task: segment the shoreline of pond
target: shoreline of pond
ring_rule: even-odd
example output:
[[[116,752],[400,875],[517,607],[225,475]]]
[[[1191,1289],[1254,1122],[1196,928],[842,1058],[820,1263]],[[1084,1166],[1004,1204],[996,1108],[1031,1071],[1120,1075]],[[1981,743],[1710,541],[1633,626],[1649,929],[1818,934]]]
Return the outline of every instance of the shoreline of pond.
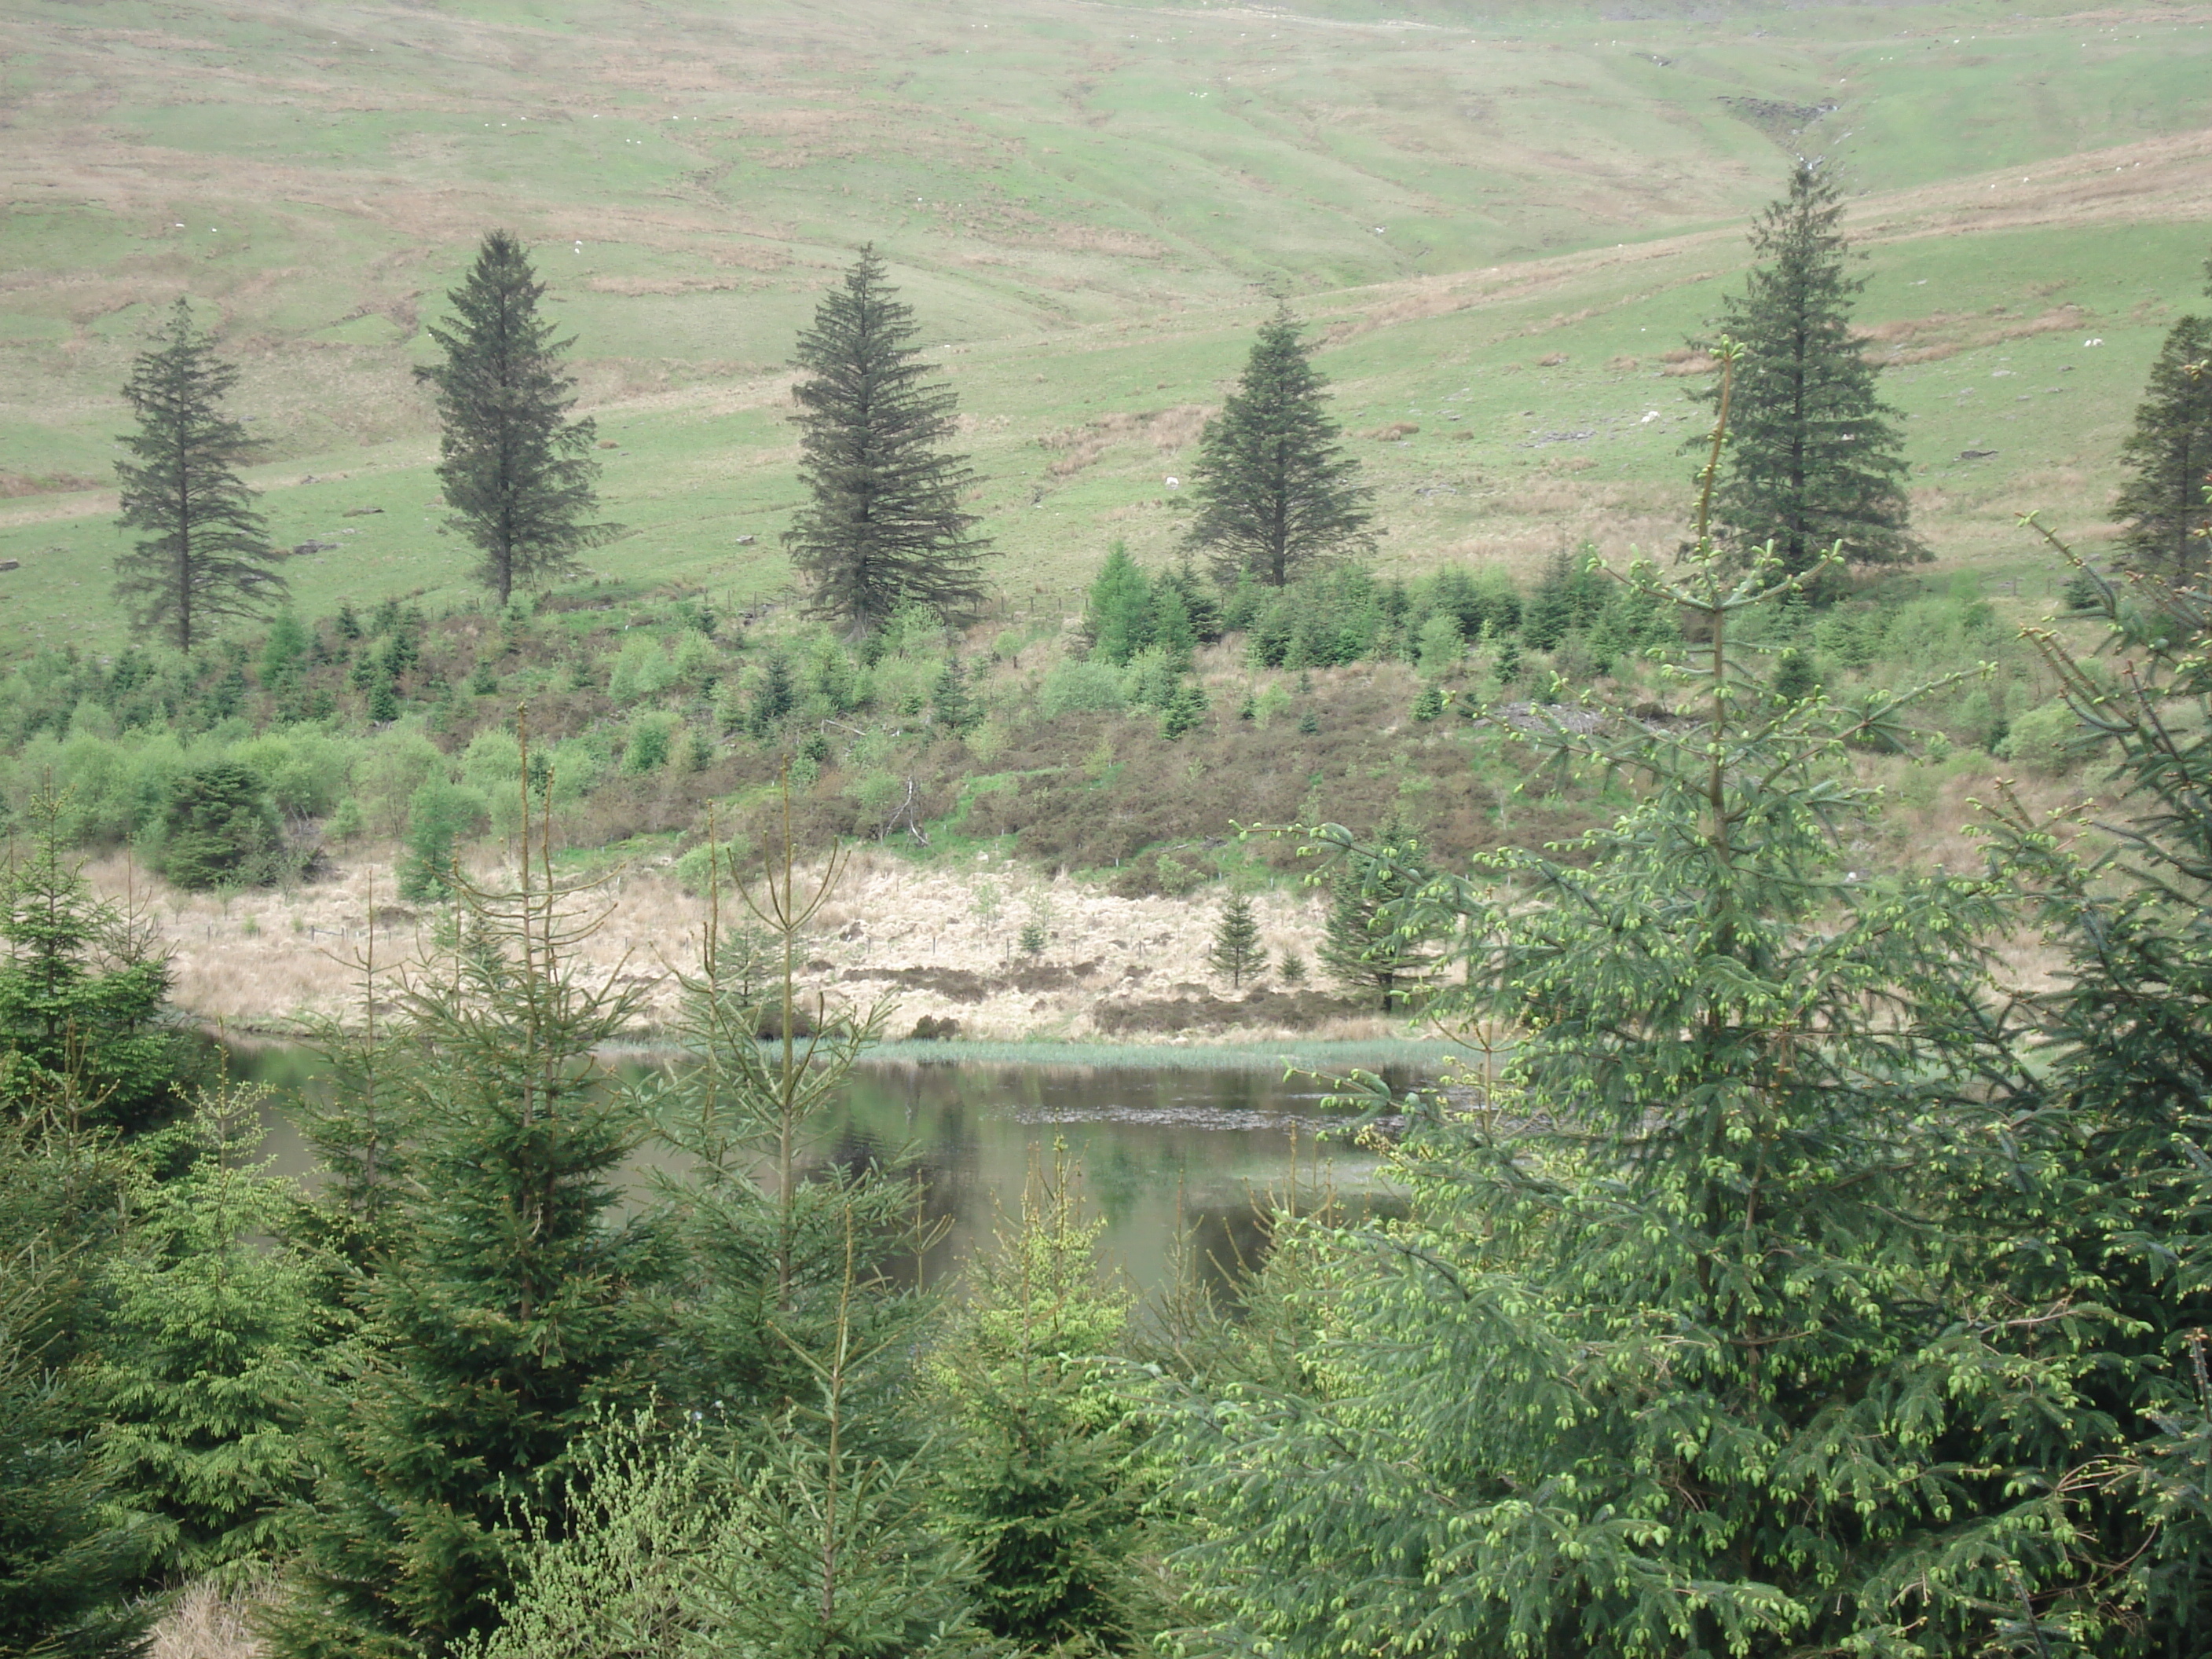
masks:
[[[1330,1078],[1352,1073],[1413,1072],[1433,1078],[1469,1055],[1469,1047],[1438,1039],[1316,1039],[1299,1042],[1103,1042],[1044,1039],[1012,1041],[890,1039],[870,1045],[857,1057],[857,1065],[984,1066],[1089,1070],[1257,1072]],[[312,1049],[312,1034],[295,1029],[237,1026],[218,1022],[194,1021],[192,1029],[228,1048]],[[673,1038],[644,1033],[602,1046],[598,1054],[609,1060],[674,1060],[685,1052]]]

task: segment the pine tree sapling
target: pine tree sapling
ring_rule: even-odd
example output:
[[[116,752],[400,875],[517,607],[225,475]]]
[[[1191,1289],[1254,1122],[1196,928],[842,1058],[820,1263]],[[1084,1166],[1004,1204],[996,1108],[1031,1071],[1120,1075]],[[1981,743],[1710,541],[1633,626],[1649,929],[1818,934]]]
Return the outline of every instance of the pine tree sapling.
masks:
[[[317,1334],[311,1270],[296,1251],[265,1242],[282,1232],[295,1190],[258,1155],[266,1091],[224,1085],[203,1094],[168,1151],[184,1158],[181,1172],[148,1185],[138,1199],[134,1247],[110,1262],[110,1356],[99,1380],[115,1469],[153,1522],[153,1580],[171,1588],[210,1574],[258,1578],[285,1550],[284,1520],[303,1476],[295,1439],[302,1381]]]
[[[557,339],[553,324],[538,314],[545,286],[537,280],[526,249],[508,231],[487,232],[467,278],[447,295],[454,311],[448,324],[428,331],[444,358],[416,372],[434,386],[442,428],[438,473],[451,515],[447,523],[483,553],[474,576],[506,606],[516,588],[538,589],[576,572],[580,553],[622,534],[618,525],[587,522],[598,508],[593,422],[569,419],[574,384],[562,362],[573,340]]]
[[[1224,902],[1206,959],[1214,968],[1231,979],[1232,988],[1240,988],[1243,979],[1265,970],[1267,957],[1261,945],[1259,928],[1249,896],[1235,892]]]
[[[1337,441],[1339,428],[1327,412],[1324,384],[1310,363],[1311,349],[1285,307],[1262,325],[1238,385],[1203,433],[1191,490],[1194,513],[1184,544],[1208,559],[1218,581],[1231,586],[1247,573],[1259,582],[1279,589],[1326,556],[1359,551],[1370,545],[1369,489],[1358,483],[1358,465]]]
[[[137,357],[124,393],[140,424],[120,439],[129,458],[117,462],[122,526],[151,533],[116,561],[115,595],[141,630],[157,631],[188,653],[226,619],[261,617],[287,592],[262,519],[236,469],[253,458],[259,447],[240,422],[222,414],[220,403],[236,380],[237,369],[215,356],[210,335],[194,330],[188,301],[179,298],[153,345]]]
[[[958,657],[948,658],[935,683],[932,696],[932,713],[934,722],[957,736],[964,736],[981,722],[983,713],[969,688],[968,679]]]
[[[906,604],[927,605],[950,617],[972,614],[988,592],[982,569],[990,544],[973,532],[978,519],[961,505],[976,479],[964,459],[942,449],[957,431],[955,394],[949,386],[927,379],[912,308],[895,297],[882,259],[867,246],[838,287],[825,295],[796,349],[801,477],[810,497],[784,535],[785,546],[811,588],[810,610],[865,635]]]
[[[1087,594],[1084,627],[1093,659],[1119,667],[1152,642],[1154,587],[1143,568],[1127,554],[1125,544],[1118,538],[1110,544],[1108,555]]]
[[[298,1522],[301,1547],[285,1595],[266,1615],[270,1648],[283,1656],[410,1655],[439,1650],[490,1628],[514,1577],[518,1523],[535,1513],[560,1528],[561,1478],[573,1445],[608,1410],[629,1409],[646,1394],[653,1321],[647,1303],[664,1271],[663,1254],[643,1222],[622,1219],[617,1173],[645,1134],[631,1092],[609,1086],[599,1054],[637,1018],[635,990],[580,966],[578,951],[600,918],[580,908],[583,891],[556,884],[543,836],[526,813],[517,886],[500,890],[459,879],[449,949],[395,992],[406,1027],[390,1048],[407,1063],[381,1085],[405,1091],[418,1134],[407,1153],[409,1184],[388,1229],[392,1244],[356,1291],[358,1334],[343,1383],[315,1399],[306,1441],[318,1479]]]
[[[1124,1344],[1133,1298],[1103,1273],[1096,1257],[1103,1224],[1082,1216],[1077,1195],[1079,1170],[1058,1146],[1049,1169],[1034,1168],[1023,1192],[1019,1213],[972,1267],[967,1303],[927,1365],[933,1401],[952,1423],[943,1454],[947,1528],[974,1552],[980,1624],[1027,1650],[1125,1650],[1159,1622],[1138,1559],[1147,1542],[1143,1518],[1152,1481],[1141,1452],[1146,1421],[1119,1382],[1115,1358]]]
[[[7,948],[0,964],[0,1101],[20,1115],[72,1091],[83,1101],[92,1122],[128,1133],[148,1129],[172,1114],[200,1066],[189,1041],[164,1018],[171,967],[137,919],[96,898],[68,848],[66,796],[41,787],[25,811],[31,837],[0,884],[0,934]]]
[[[1874,366],[1850,332],[1850,305],[1865,280],[1847,276],[1848,244],[1841,230],[1842,197],[1832,171],[1801,160],[1793,168],[1787,194],[1765,210],[1750,235],[1758,258],[1742,295],[1725,301],[1719,330],[1743,348],[1732,389],[1726,459],[1715,490],[1714,516],[1733,532],[1739,551],[1772,542],[1785,573],[1797,576],[1810,570],[1839,542],[1849,564],[1892,564],[1933,556],[1910,532],[1902,441],[1894,411],[1879,399]],[[1700,395],[1717,402],[1718,386]]]
[[[2212,471],[2212,319],[2185,315],[2171,328],[2151,368],[2143,400],[2136,412],[2134,428],[2120,451],[2128,475],[2112,508],[2112,517],[2124,526],[2119,538],[2134,568],[2177,580],[2191,579],[2207,567],[2205,537],[2212,532],[2212,503],[2207,500],[2206,482]]]

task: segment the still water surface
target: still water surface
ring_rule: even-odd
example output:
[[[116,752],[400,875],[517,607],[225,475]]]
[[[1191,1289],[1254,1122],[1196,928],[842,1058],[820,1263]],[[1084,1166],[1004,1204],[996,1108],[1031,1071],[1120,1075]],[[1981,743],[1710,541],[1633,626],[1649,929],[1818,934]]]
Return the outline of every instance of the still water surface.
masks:
[[[1050,1168],[1056,1142],[1079,1164],[1085,1207],[1105,1224],[1102,1247],[1109,1264],[1147,1291],[1169,1284],[1179,1263],[1210,1279],[1230,1279],[1262,1249],[1257,1207],[1290,1188],[1294,1157],[1302,1208],[1324,1187],[1352,1212],[1395,1208],[1370,1153],[1323,1132],[1342,1129],[1352,1115],[1324,1107],[1325,1088],[1310,1076],[1290,1077],[1255,1059],[1249,1067],[1026,1064],[900,1060],[864,1063],[855,1070],[842,1109],[821,1140],[827,1156],[846,1164],[909,1150],[925,1176],[928,1209],[947,1229],[921,1267],[932,1281],[947,1273],[1018,1210],[1022,1190],[1034,1170]],[[281,1109],[283,1094],[321,1088],[319,1059],[304,1049],[270,1047],[233,1051],[232,1075],[277,1089],[269,1147],[284,1172],[313,1180],[313,1158]],[[638,1081],[661,1062],[641,1059],[622,1061],[617,1073]],[[1411,1073],[1384,1073],[1397,1087],[1414,1080]]]

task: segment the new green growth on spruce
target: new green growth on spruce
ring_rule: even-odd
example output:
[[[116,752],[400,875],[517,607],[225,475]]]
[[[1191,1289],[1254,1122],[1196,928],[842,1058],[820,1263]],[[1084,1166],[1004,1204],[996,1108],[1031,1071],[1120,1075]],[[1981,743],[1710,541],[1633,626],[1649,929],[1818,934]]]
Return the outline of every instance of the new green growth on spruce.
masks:
[[[151,346],[136,358],[124,394],[138,422],[137,429],[119,438],[129,457],[117,462],[122,526],[149,532],[131,551],[117,556],[115,596],[139,629],[158,631],[181,651],[190,653],[226,620],[264,616],[286,592],[263,520],[237,470],[254,458],[260,447],[220,405],[237,380],[238,369],[215,355],[210,334],[195,330],[188,301],[179,297]]]
[[[593,421],[569,419],[574,384],[562,362],[571,345],[537,309],[545,293],[520,240],[505,230],[487,232],[466,279],[447,295],[454,312],[448,324],[428,330],[444,358],[416,372],[434,387],[442,429],[438,473],[451,514],[447,525],[472,542],[483,556],[474,574],[505,606],[516,588],[538,589],[576,572],[580,554],[623,533],[619,525],[588,522],[598,508]]]
[[[956,395],[949,386],[927,379],[912,307],[896,298],[879,255],[866,246],[839,286],[825,295],[796,349],[801,477],[810,495],[782,539],[809,586],[811,611],[866,635],[903,605],[921,605],[954,618],[973,613],[988,592],[982,568],[990,544],[974,533],[978,519],[961,504],[977,480],[965,459],[942,447],[957,433]]]
[[[1204,1399],[1184,1420],[1194,1505],[1220,1528],[1192,1558],[1225,1645],[1291,1655],[1565,1654],[1615,1659],[1858,1652],[1892,1658],[2039,1650],[2038,1596],[2065,1571],[2068,1528],[2051,1454],[2079,1398],[2058,1333],[2094,1331],[2101,1315],[2082,1300],[2019,1304],[2005,1294],[2011,1229],[1986,1212],[2007,1175],[1990,1080],[2019,1077],[2004,1003],[1989,996],[1981,940],[2002,923],[2003,884],[1986,878],[1859,876],[1844,850],[1875,805],[1849,766],[1850,723],[1820,701],[1777,697],[1733,642],[1741,619],[1806,580],[1763,556],[1742,570],[1703,536],[1679,578],[1639,564],[1628,578],[1685,608],[1701,641],[1675,670],[1679,724],[1539,734],[1538,749],[1637,778],[1636,805],[1558,854],[1500,852],[1463,881],[1369,852],[1407,884],[1394,911],[1459,933],[1463,982],[1437,995],[1459,1018],[1512,1034],[1503,1079],[1473,1078],[1470,1110],[1425,1096],[1395,1103],[1417,1121],[1394,1166],[1412,1205],[1408,1218],[1329,1237],[1330,1267],[1302,1297],[1313,1337],[1287,1377]]]

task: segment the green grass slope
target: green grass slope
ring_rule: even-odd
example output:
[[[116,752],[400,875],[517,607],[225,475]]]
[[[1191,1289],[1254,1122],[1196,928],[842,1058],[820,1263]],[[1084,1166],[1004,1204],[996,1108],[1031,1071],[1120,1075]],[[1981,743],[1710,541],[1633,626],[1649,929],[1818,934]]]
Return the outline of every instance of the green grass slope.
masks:
[[[287,566],[306,609],[419,590],[437,605],[467,598],[465,551],[438,530],[429,410],[407,372],[483,227],[502,222],[533,239],[605,437],[606,508],[635,532],[593,558],[612,578],[686,580],[746,600],[788,586],[775,538],[795,501],[783,362],[820,289],[864,240],[884,247],[962,400],[1010,595],[1039,611],[1062,604],[1115,535],[1152,558],[1173,544],[1176,477],[1273,291],[1287,295],[1322,331],[1345,423],[1357,439],[1381,494],[1391,566],[1448,556],[1534,563],[1567,539],[1670,545],[1682,507],[1690,404],[1665,356],[1737,280],[1745,218],[1773,192],[1791,149],[1832,154],[1850,171],[1870,283],[1862,310],[1907,424],[1924,529],[1948,560],[2028,562],[2008,529],[2015,507],[2100,519],[2118,442],[2161,331],[2201,287],[2210,7],[2088,11],[1983,5],[1648,8],[1632,21],[1572,8],[1428,3],[1192,8],[1012,0],[915,7],[880,0],[720,6],[620,3],[161,7],[139,0],[24,0],[0,21],[0,651],[122,637],[106,590],[116,550],[110,467],[128,357],[176,294],[210,307],[246,372],[236,405],[270,441],[258,477],[277,538],[340,544]]]

